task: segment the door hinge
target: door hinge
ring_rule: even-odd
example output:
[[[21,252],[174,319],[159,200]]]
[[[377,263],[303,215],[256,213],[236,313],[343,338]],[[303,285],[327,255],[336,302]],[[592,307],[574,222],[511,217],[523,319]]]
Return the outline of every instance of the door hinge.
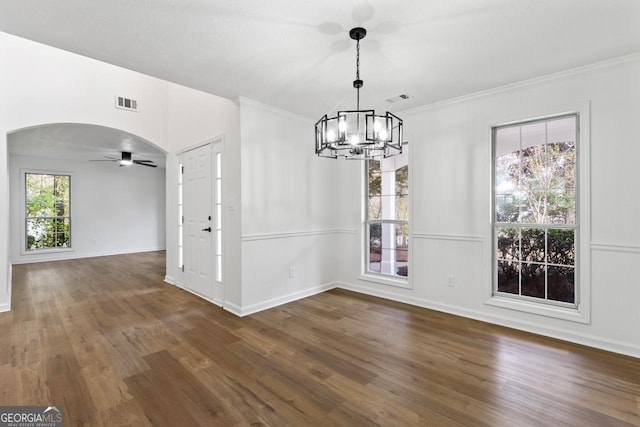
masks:
[[[183,215],[181,219],[182,223],[183,225],[184,223],[184,217]]]
[[[181,173],[184,174],[184,166],[182,166],[181,169]]]
[[[182,272],[184,272],[184,266],[183,264],[181,268]]]

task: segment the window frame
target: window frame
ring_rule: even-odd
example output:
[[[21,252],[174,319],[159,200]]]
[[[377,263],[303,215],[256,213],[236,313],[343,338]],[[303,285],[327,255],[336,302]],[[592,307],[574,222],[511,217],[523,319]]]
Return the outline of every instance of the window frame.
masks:
[[[591,288],[590,267],[591,263],[590,238],[590,222],[591,218],[590,205],[590,100],[553,108],[549,108],[499,121],[485,121],[483,127],[488,135],[489,185],[489,218],[485,243],[485,258],[490,267],[484,270],[487,284],[487,298],[484,303],[486,305],[563,320],[587,324],[591,323]],[[495,233],[495,167],[494,128],[552,119],[575,114],[577,135],[576,152],[576,176],[576,215],[575,242],[576,260],[574,265],[575,271],[575,305],[567,306],[563,303],[550,303],[534,297],[507,295],[494,292],[496,286],[497,260]]]
[[[73,183],[73,173],[65,171],[59,171],[35,169],[20,169],[21,195],[21,255],[36,255],[74,251],[73,225],[74,221],[73,216]],[[69,222],[69,239],[70,245],[63,247],[54,247],[31,250],[27,248],[27,221],[35,217],[27,217],[27,174],[40,175],[64,176],[69,178],[69,211],[68,216],[62,217],[46,217],[49,218],[68,218]]]
[[[412,289],[412,239],[411,232],[412,226],[411,222],[412,216],[412,199],[411,194],[412,182],[411,178],[412,172],[411,158],[408,143],[403,143],[403,152],[406,151],[408,172],[407,176],[409,189],[407,194],[408,208],[408,220],[369,219],[368,215],[369,189],[369,161],[363,161],[363,165],[361,175],[363,180],[362,191],[362,225],[361,230],[362,234],[361,245],[361,273],[358,279],[375,283],[408,289]],[[369,227],[371,223],[406,225],[408,229],[407,235],[409,240],[407,251],[407,276],[395,275],[376,272],[369,270],[369,245],[370,241],[369,234],[370,232]]]

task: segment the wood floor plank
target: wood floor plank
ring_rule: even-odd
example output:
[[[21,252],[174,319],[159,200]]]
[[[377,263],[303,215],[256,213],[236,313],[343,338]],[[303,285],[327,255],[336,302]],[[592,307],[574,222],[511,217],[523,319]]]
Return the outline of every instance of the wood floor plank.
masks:
[[[13,311],[0,314],[0,405],[63,405],[66,425],[127,426],[409,426],[640,426],[640,360],[404,304],[337,289],[242,318],[164,282],[165,257],[163,251],[13,266]]]

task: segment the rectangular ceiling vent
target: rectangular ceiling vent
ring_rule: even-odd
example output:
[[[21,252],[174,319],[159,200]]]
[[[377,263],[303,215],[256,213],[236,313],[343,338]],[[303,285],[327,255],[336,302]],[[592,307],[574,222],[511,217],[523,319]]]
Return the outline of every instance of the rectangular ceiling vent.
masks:
[[[410,97],[409,95],[405,94],[399,94],[399,95],[386,99],[386,102],[391,104],[409,99]]]
[[[134,99],[128,98],[122,96],[116,95],[116,108],[125,109],[125,110],[134,111],[138,111],[138,101]]]

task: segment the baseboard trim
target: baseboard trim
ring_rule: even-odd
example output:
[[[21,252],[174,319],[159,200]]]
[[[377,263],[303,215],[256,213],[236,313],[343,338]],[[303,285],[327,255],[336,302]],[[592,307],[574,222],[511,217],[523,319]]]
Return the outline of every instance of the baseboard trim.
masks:
[[[328,283],[289,294],[259,303],[247,306],[239,307],[236,305],[225,303],[225,309],[241,317],[249,315],[285,304],[330,290],[336,287],[336,283]]]
[[[149,248],[133,249],[125,251],[111,251],[88,253],[81,253],[69,251],[57,254],[55,253],[51,253],[39,255],[35,254],[26,256],[16,260],[11,260],[12,264],[26,264],[44,262],[60,261],[67,260],[98,257],[107,256],[122,255],[138,253],[162,251],[167,249],[164,247],[158,247],[154,248]]]
[[[553,327],[545,327],[528,322],[513,320],[513,319],[458,307],[415,297],[377,290],[343,282],[336,282],[335,287],[372,296],[383,298],[450,314],[481,321],[544,336],[616,353],[640,359],[640,347],[615,340],[606,339],[589,334],[584,334]]]
[[[4,312],[8,312],[12,309],[11,308],[10,304],[6,303],[2,304],[0,304],[0,313]]]
[[[172,276],[166,275],[164,278],[164,282],[175,286],[176,282],[174,278]]]

